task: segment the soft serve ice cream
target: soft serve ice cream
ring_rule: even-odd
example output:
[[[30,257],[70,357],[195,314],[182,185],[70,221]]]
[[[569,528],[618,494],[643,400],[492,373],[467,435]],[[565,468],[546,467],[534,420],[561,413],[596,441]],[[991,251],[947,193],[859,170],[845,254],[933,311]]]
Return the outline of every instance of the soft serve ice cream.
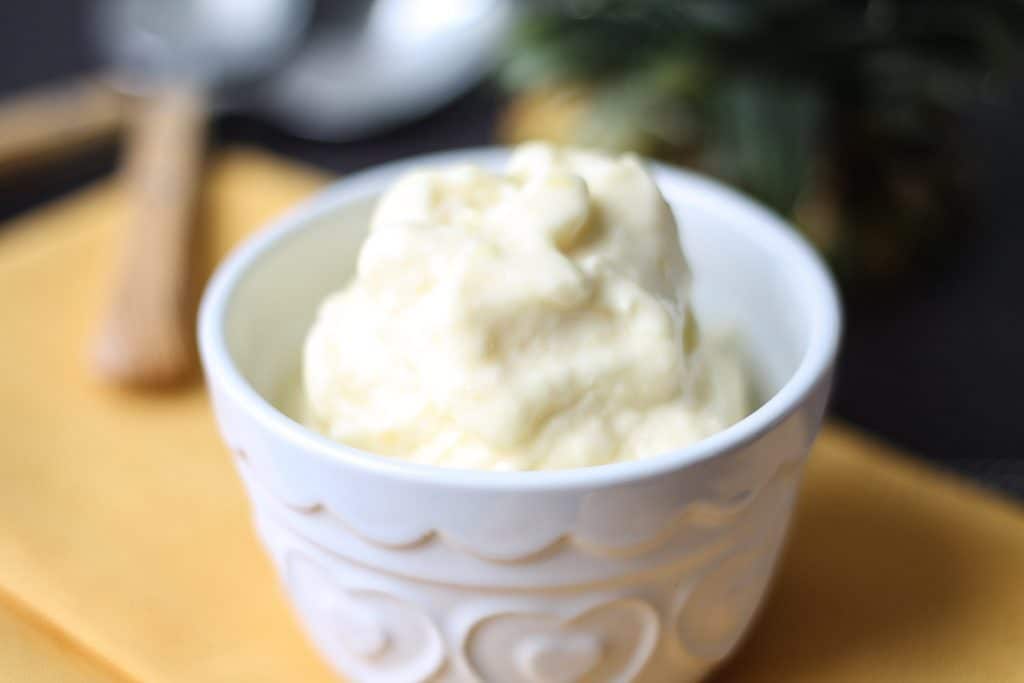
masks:
[[[399,179],[379,200],[351,283],[325,300],[305,344],[303,375],[308,423],[336,440],[379,454],[447,467],[499,470],[549,469],[587,466],[648,457],[690,444],[730,425],[746,413],[745,380],[734,355],[719,352],[702,336],[689,305],[689,271],[680,246],[676,222],[652,178],[637,159],[538,145],[519,147],[502,174],[467,165],[414,171]]]

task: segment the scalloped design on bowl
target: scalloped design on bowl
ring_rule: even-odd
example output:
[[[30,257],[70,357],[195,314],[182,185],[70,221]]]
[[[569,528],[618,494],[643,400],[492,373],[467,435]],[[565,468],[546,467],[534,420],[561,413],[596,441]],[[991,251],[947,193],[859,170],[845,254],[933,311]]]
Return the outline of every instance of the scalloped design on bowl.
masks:
[[[727,656],[749,628],[779,548],[771,540],[730,551],[686,572],[660,571],[637,580],[543,591],[487,590],[393,575],[335,555],[291,532],[275,513],[258,509],[256,516],[259,533],[279,569],[296,612],[318,649],[337,671],[355,681],[382,682],[412,681],[549,683],[676,682],[696,681]],[[779,536],[786,526],[780,521],[768,536]]]

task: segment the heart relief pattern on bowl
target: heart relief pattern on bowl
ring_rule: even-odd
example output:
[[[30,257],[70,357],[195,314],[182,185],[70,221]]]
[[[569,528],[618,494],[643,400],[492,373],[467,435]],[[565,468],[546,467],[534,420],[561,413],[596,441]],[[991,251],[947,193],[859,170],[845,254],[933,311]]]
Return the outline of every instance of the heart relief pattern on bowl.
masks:
[[[465,472],[415,466],[360,453],[304,429],[271,405],[299,366],[299,351],[320,300],[340,285],[354,261],[373,198],[408,166],[461,160],[496,168],[504,165],[505,151],[485,150],[404,162],[347,178],[240,249],[218,270],[204,298],[200,322],[200,346],[216,415],[252,504],[255,524],[302,625],[326,660],[348,680],[373,683],[615,683],[681,683],[698,680],[734,651],[761,605],[784,539],[806,455],[821,423],[838,339],[839,317],[834,287],[814,253],[774,216],[716,183],[667,167],[655,167],[656,180],[679,217],[694,273],[695,304],[706,318],[717,314],[750,341],[754,378],[769,400],[745,420],[695,446],[646,460],[571,471],[519,473]]]
[[[531,683],[697,680],[731,652],[751,623],[773,569],[799,479],[801,458],[781,458],[765,471],[763,449],[754,449],[755,466],[740,453],[703,464],[705,482],[717,482],[698,499],[677,502],[676,514],[650,515],[643,542],[633,537],[622,552],[610,553],[612,537],[576,542],[575,530],[563,528],[556,543],[524,555],[471,548],[454,527],[422,533],[415,524],[374,538],[347,521],[342,501],[290,501],[275,492],[274,471],[249,451],[235,459],[251,496],[261,536],[277,564],[298,613],[315,644],[338,671],[357,681],[471,681]],[[579,511],[639,508],[665,485],[659,482],[638,487],[588,493]],[[522,548],[522,543],[510,538],[510,548]],[[778,433],[797,434],[792,427]]]
[[[657,613],[648,603],[637,600],[618,600],[599,605],[570,619],[564,619],[555,614],[528,613],[524,614],[503,613],[487,617],[475,626],[465,643],[467,659],[474,672],[483,680],[517,680],[556,683],[587,680],[616,681],[633,680],[646,664],[657,642],[659,627]]]

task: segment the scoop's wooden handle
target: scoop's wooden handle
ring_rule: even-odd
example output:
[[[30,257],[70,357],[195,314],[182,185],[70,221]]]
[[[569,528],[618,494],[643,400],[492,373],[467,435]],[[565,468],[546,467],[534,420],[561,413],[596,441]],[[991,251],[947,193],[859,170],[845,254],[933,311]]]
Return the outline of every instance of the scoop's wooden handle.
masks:
[[[207,111],[201,94],[187,86],[166,87],[148,96],[139,106],[126,144],[123,168],[129,188],[130,216],[120,267],[116,273],[110,307],[99,332],[94,353],[95,367],[103,378],[121,384],[154,386],[172,383],[189,374],[194,363],[192,326],[185,315],[189,289],[191,242],[195,206],[202,161]]]
[[[82,79],[32,90],[0,100],[0,174],[5,174],[91,144],[112,138],[121,125],[123,117],[123,102],[121,97],[98,79]]]

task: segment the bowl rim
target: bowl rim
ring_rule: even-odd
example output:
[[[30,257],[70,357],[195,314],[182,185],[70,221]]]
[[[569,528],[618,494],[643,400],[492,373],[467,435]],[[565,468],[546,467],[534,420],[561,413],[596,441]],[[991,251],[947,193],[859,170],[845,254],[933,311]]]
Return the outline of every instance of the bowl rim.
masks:
[[[784,259],[806,283],[812,326],[807,346],[796,369],[779,390],[746,417],[727,428],[690,445],[649,458],[570,469],[501,472],[447,468],[380,456],[333,440],[305,426],[280,411],[251,386],[238,369],[226,344],[226,321],[238,283],[277,245],[308,228],[318,219],[353,202],[379,193],[386,183],[404,171],[429,164],[476,163],[491,167],[499,165],[510,154],[510,147],[490,146],[456,149],[413,156],[378,165],[337,180],[246,238],[221,262],[207,284],[200,303],[198,318],[198,346],[208,384],[224,392],[251,418],[315,458],[413,482],[464,488],[509,491],[594,488],[650,478],[713,458],[758,439],[797,410],[822,380],[829,378],[838,350],[842,326],[840,301],[834,279],[815,250],[787,221],[771,210],[739,192],[705,176],[661,162],[644,159],[660,187],[666,182],[690,185],[697,200],[691,203],[734,223],[743,237]]]

